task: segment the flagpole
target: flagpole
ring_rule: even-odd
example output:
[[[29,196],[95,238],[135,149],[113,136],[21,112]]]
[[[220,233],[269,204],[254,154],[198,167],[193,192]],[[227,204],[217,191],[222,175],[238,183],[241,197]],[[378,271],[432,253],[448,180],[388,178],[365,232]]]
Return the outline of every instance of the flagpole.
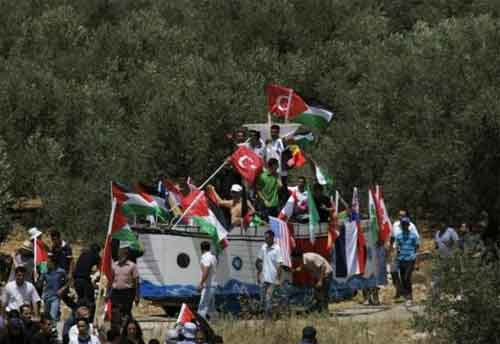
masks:
[[[193,207],[197,202],[202,195],[204,193],[200,192],[184,211],[179,218],[170,228],[171,229],[175,229],[176,226],[183,220],[186,215]],[[225,159],[223,163],[197,188],[201,190],[208,184],[209,181],[217,175],[228,162],[228,159]]]
[[[99,324],[98,319],[98,311],[101,307],[104,295],[104,288],[105,290],[104,281],[103,264],[106,264],[102,258],[101,260],[100,278],[98,288],[98,294],[96,302],[96,307],[95,309],[93,322],[96,326],[97,329]],[[112,197],[112,205],[108,225],[108,229],[105,241],[104,248],[104,252],[106,252],[106,245],[108,241],[109,236],[111,235],[114,215],[116,210],[117,203],[116,198]]]
[[[34,275],[33,273],[34,282],[36,282],[38,276],[37,269],[37,237],[35,237],[33,242],[34,246]]]
[[[285,114],[285,123],[288,123],[288,119],[291,105],[292,101],[293,89],[290,88],[288,100],[288,104],[286,113]]]

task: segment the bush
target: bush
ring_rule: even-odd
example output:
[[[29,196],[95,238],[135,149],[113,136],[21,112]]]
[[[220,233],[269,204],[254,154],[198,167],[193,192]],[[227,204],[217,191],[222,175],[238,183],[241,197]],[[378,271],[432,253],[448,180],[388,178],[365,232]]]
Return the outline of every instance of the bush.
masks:
[[[432,336],[432,342],[439,343],[499,343],[498,332],[500,325],[500,264],[498,260],[486,263],[482,258],[472,258],[461,255],[457,255],[453,258],[436,262],[433,272],[434,281],[438,281],[437,295],[430,296],[426,302],[424,313],[416,318],[415,324],[418,329],[428,331]]]

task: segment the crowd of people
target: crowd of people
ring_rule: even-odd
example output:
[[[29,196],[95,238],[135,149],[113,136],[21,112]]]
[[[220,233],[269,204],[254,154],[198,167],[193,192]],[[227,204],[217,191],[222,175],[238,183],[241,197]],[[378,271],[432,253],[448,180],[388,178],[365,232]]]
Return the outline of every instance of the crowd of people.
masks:
[[[93,326],[96,312],[96,275],[101,259],[99,245],[91,244],[75,260],[71,245],[63,239],[60,232],[53,230],[49,233],[50,245],[46,244],[39,229],[31,228],[29,232],[30,240],[25,241],[13,256],[14,265],[8,283],[3,287],[0,311],[0,344],[7,343],[33,344],[44,343],[94,344],[101,343],[140,344],[144,343],[140,324],[132,317],[132,307],[140,301],[139,278],[135,255],[129,242],[120,242],[116,259],[112,264],[112,277],[107,287],[111,308],[110,330],[103,334]],[[315,183],[311,192],[306,178],[301,176],[296,186],[290,188],[288,176],[289,165],[286,153],[288,141],[280,137],[280,127],[273,124],[269,141],[263,142],[258,131],[251,131],[248,139],[244,130],[236,131],[234,138],[236,146],[245,145],[264,159],[265,167],[257,178],[255,185],[249,185],[229,168],[217,186],[206,186],[217,205],[228,210],[228,221],[232,228],[244,226],[245,214],[257,214],[266,222],[270,216],[297,222],[308,222],[308,193],[312,192],[321,223],[332,221],[332,199],[324,194],[322,185]],[[409,306],[413,300],[412,277],[420,244],[420,233],[406,210],[400,210],[398,220],[393,224],[389,242],[377,244],[382,258],[389,262],[391,279],[394,285],[396,299],[403,298]],[[275,232],[267,230],[257,260],[257,280],[261,289],[261,310],[266,318],[272,317],[273,308],[272,294],[283,283],[284,259],[282,250],[275,240]],[[291,252],[292,272],[307,271],[313,278],[314,301],[309,311],[327,312],[331,283],[336,274],[330,260],[315,252],[304,252],[297,248]],[[195,282],[200,292],[200,299],[197,313],[203,321],[216,318],[215,304],[217,259],[209,241],[203,241],[200,246],[200,280]],[[447,259],[458,247],[467,252],[478,252],[482,244],[477,233],[464,224],[457,233],[451,226],[441,224],[435,231],[434,239],[439,258]],[[210,342],[202,325],[195,322],[188,322],[168,332],[167,343],[201,343]],[[170,211],[179,216],[187,205],[169,195],[162,175],[158,182],[157,193],[167,200]],[[379,304],[378,287],[362,290],[368,304]],[[311,327],[305,327],[302,343],[316,343],[316,331]],[[46,265],[35,266],[34,257],[36,248],[47,252]],[[179,185],[179,193],[187,195],[193,187],[188,181]],[[378,286],[386,284],[385,264],[381,264],[381,278],[377,281]],[[61,319],[61,303],[69,307],[70,313]],[[433,279],[433,288],[438,291],[438,281]],[[339,219],[339,228],[345,224]],[[153,339],[149,343],[153,344],[158,342]],[[57,323],[64,323],[59,329]]]

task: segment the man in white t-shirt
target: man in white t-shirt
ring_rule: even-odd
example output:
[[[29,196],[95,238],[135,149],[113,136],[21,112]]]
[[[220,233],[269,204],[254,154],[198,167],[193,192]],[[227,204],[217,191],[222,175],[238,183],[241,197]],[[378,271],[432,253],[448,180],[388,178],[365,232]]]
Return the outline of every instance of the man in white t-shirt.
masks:
[[[272,308],[272,295],[275,287],[281,285],[281,273],[282,275],[281,267],[283,263],[283,259],[281,251],[278,245],[274,241],[274,233],[271,229],[265,232],[265,242],[259,252],[257,263],[257,281],[261,286],[261,305],[265,312],[266,317],[270,317]]]
[[[207,241],[203,241],[200,246],[202,255],[200,260],[201,276],[198,288],[201,292],[200,300],[198,308],[198,313],[206,319],[209,319],[211,315],[215,312],[215,294],[217,285],[216,282],[216,278],[217,258],[210,252],[210,243]]]
[[[397,299],[401,296],[401,278],[399,274],[399,270],[397,256],[397,252],[395,251],[396,245],[394,240],[394,244],[390,245],[389,250],[389,254],[392,259],[387,259],[391,261],[390,268],[391,277],[395,288],[395,294],[394,298]],[[408,216],[407,210],[401,209],[399,212],[399,220],[393,223],[391,235],[391,238],[395,239],[397,235],[402,232],[401,219]],[[417,229],[414,223],[410,221],[409,227],[409,231],[415,233],[419,240],[419,234]]]
[[[32,305],[34,316],[38,316],[38,312],[41,300],[33,284],[25,280],[26,268],[23,266],[18,266],[15,270],[15,280],[8,282],[5,287],[2,294],[2,308],[5,313],[14,310],[19,310],[22,305],[27,304]]]

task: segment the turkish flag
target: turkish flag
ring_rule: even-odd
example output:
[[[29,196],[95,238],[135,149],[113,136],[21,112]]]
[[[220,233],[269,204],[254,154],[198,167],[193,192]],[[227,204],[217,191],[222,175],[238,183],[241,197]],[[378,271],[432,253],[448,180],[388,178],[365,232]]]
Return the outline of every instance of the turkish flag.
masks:
[[[233,154],[230,159],[232,165],[244,179],[253,184],[255,178],[259,175],[262,170],[263,166],[263,161],[260,156],[247,147],[245,146],[240,146]]]
[[[276,84],[272,84],[267,86],[266,90],[268,102],[268,111],[274,114],[279,117],[287,117],[291,119],[304,112],[308,109],[307,105],[301,97],[295,92],[291,89]]]

